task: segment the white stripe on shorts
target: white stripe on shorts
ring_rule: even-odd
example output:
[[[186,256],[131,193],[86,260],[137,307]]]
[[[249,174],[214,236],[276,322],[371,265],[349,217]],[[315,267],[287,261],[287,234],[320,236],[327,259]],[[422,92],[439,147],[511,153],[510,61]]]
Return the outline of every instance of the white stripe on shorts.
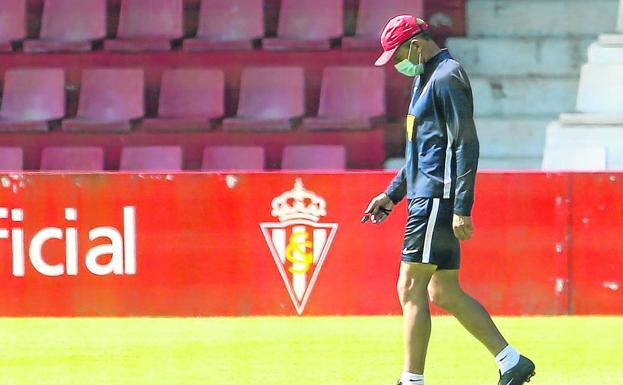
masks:
[[[424,246],[422,259],[422,263],[429,263],[431,254],[431,247],[434,230],[438,212],[440,202],[440,198],[433,198],[433,205],[427,226],[425,236]]]

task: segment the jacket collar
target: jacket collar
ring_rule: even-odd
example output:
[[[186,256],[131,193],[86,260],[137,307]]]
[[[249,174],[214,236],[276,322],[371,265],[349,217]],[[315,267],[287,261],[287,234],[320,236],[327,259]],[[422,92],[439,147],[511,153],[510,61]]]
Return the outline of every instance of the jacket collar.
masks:
[[[429,72],[435,69],[442,61],[447,59],[452,58],[447,48],[443,48],[425,63],[425,72]]]

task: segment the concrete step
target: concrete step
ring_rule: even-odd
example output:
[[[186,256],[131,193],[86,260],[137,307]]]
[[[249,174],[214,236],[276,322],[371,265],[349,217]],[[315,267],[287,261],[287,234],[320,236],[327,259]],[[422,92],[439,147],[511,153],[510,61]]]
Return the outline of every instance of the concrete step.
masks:
[[[587,62],[588,47],[597,39],[593,37],[589,38],[584,37],[522,38],[502,37],[504,38],[449,38],[446,45],[451,53],[462,65],[470,75],[486,75],[490,76],[509,75],[570,75],[579,76],[580,66]]]
[[[599,41],[593,42],[588,49],[588,64],[619,64],[623,65],[623,34],[619,34],[617,35],[600,35]],[[618,40],[618,44],[607,44],[603,42],[612,42]]]
[[[504,158],[504,157],[521,158],[529,157],[536,158],[542,156],[545,143],[545,137],[546,127],[553,120],[548,118],[538,118],[527,116],[505,116],[503,117],[479,118],[475,119],[480,145],[480,151],[481,157]]]
[[[606,155],[607,169],[623,169],[623,126],[611,125],[563,125],[558,121],[554,121],[548,125],[546,132],[546,138],[545,151],[558,148],[595,148],[604,147],[607,151]]]
[[[541,156],[537,157],[481,157],[479,160],[479,171],[494,170],[538,170],[541,168],[542,158]]]
[[[587,113],[605,114],[618,115],[623,114],[623,64],[587,64],[582,67],[579,85],[577,104],[577,111]]]
[[[492,36],[596,36],[601,33],[615,30],[617,24],[618,0],[514,0],[468,0],[467,5],[467,22],[468,28],[467,35],[471,37]]]
[[[544,152],[542,166],[542,170],[551,171],[602,171],[607,169],[607,149],[602,146],[583,146],[579,147],[547,147]]]
[[[383,167],[384,169],[390,171],[396,171],[402,168],[405,163],[405,158],[389,158],[384,162]]]
[[[559,121],[564,125],[576,125],[593,126],[597,125],[604,126],[610,126],[615,125],[623,127],[623,113],[615,114],[586,113],[574,112],[572,113],[563,113],[559,115]]]
[[[546,126],[554,119],[525,116],[498,116],[500,117],[480,118],[475,119],[480,145],[480,163],[487,169],[539,169],[545,143]],[[383,165],[386,170],[396,170],[404,166],[404,158],[388,158]]]
[[[491,157],[481,156],[479,159],[479,171],[494,170],[538,170],[541,168],[542,156],[532,157]],[[404,158],[389,158],[384,165],[385,170],[392,171],[396,171],[401,168],[405,161]]]
[[[560,113],[574,111],[575,109],[579,79],[575,76],[554,77],[532,76],[514,76],[498,77],[472,76],[471,81],[474,97],[475,113],[477,117],[508,115],[523,115],[556,118]]]

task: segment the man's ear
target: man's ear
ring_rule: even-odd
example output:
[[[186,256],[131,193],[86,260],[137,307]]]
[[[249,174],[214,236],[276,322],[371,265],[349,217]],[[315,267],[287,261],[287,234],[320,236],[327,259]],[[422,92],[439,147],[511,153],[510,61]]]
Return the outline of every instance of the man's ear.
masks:
[[[420,49],[421,45],[420,47],[421,40],[417,39],[415,37],[407,41],[408,45],[407,48],[410,54],[410,56],[408,53],[408,59],[411,60],[412,55],[413,57],[414,52],[416,52]]]
[[[410,40],[414,42],[414,45],[421,45],[424,41],[424,39],[423,39],[418,36],[415,36]]]

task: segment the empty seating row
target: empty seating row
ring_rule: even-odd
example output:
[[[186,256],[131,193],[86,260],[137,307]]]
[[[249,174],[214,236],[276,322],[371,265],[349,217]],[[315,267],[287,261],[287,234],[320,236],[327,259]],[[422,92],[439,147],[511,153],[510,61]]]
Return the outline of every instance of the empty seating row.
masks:
[[[222,123],[224,130],[288,130],[302,122],[304,128],[312,130],[335,129],[369,129],[385,118],[385,72],[380,68],[353,66],[337,66],[324,69],[317,117],[305,117],[305,91],[304,70],[300,67],[251,67],[244,69],[241,78],[239,102],[236,116],[223,119],[224,111],[224,76],[221,70],[198,68],[170,69],[163,71],[157,117],[144,119],[143,128],[150,130],[208,130]],[[66,131],[112,131],[123,132],[131,130],[136,121],[145,116],[144,74],[142,69],[124,68],[84,69],[82,73],[77,115],[66,120],[65,74],[62,69],[13,69],[5,72],[2,100],[0,108],[0,131],[45,131],[49,129],[49,122],[62,120],[62,129]]]
[[[265,38],[263,0],[202,0],[197,35],[183,41],[183,49],[192,51],[253,49],[261,43],[266,50],[326,50],[344,34],[344,0],[317,0],[313,1],[281,0],[277,38]],[[25,40],[23,46],[25,52],[88,51],[93,48],[93,43],[106,39],[107,13],[106,0],[44,0],[41,28],[38,39]],[[184,37],[184,0],[122,0],[116,38],[104,41],[104,49],[114,51],[170,51],[174,42]],[[404,13],[422,15],[423,9],[423,0],[359,0],[356,35],[342,39],[342,46],[349,49],[377,49],[379,45],[378,36],[385,22],[393,16]],[[0,51],[12,51],[12,42],[23,41],[26,37],[25,18],[26,0],[3,0],[0,4]]]
[[[281,169],[290,170],[312,170],[341,171],[346,168],[346,149],[339,145],[293,145],[284,147]],[[127,146],[121,150],[120,171],[179,171],[184,170],[183,151],[181,146]],[[256,171],[265,169],[265,152],[262,146],[208,146],[204,148],[201,169],[205,171]],[[41,154],[40,171],[104,171],[104,151],[101,147],[91,146],[72,146],[70,147],[45,147]],[[0,147],[0,172],[23,170],[23,150],[19,147]]]

